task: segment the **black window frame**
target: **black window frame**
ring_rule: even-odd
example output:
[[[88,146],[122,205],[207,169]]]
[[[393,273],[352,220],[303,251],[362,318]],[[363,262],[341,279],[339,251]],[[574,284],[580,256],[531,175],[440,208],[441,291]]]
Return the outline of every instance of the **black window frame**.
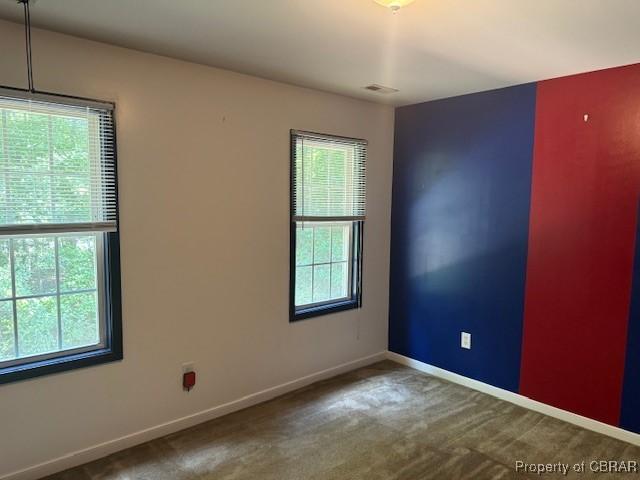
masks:
[[[294,163],[295,155],[295,143],[296,135],[299,131],[292,129],[290,134],[290,263],[289,314],[289,322],[291,323],[311,318],[349,310],[362,308],[363,252],[364,220],[357,220],[352,222],[352,243],[351,248],[352,256],[351,260],[352,264],[351,294],[348,300],[343,299],[318,305],[297,308],[295,304],[296,264],[296,248],[297,240],[296,235],[297,223],[294,219],[294,211],[295,167]],[[339,139],[348,138],[333,135],[321,134],[326,137],[333,137]],[[330,224],[336,222],[326,221]]]
[[[59,356],[42,360],[30,361],[26,357],[22,363],[6,367],[0,369],[0,385],[3,385],[39,377],[122,360],[123,356],[123,343],[121,287],[120,235],[119,228],[114,232],[105,232],[103,257],[105,334],[105,346],[97,349],[79,353],[66,354],[63,350]],[[74,101],[97,102],[112,105],[113,139],[113,162],[115,185],[116,223],[119,227],[118,159],[117,148],[116,103],[81,97],[75,97],[45,92],[38,92],[38,94]],[[20,89],[1,86],[0,89],[28,94],[33,93]]]

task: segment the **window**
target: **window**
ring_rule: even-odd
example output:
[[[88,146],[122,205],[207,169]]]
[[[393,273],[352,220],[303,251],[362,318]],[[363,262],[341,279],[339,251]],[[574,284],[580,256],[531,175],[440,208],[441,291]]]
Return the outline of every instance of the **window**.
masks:
[[[362,238],[365,210],[365,177],[366,141],[297,131],[291,131],[292,167],[291,184],[291,264],[290,321],[298,320],[336,311],[361,307]]]
[[[40,94],[30,94],[0,89],[0,384],[122,358],[120,314],[119,245],[117,226],[117,199],[113,104]]]

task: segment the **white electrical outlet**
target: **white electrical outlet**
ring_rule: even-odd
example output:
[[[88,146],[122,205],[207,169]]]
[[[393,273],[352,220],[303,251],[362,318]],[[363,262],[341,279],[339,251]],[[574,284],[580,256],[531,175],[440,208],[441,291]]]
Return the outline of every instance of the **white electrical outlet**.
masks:
[[[466,349],[471,349],[471,334],[466,332],[461,332],[461,348]]]

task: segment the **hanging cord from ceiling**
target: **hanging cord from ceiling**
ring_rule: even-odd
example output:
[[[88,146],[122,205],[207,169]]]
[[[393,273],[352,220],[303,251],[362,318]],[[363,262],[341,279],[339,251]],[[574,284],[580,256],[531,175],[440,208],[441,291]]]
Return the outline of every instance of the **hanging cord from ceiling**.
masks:
[[[29,0],[19,0],[17,1],[23,5],[24,14],[25,40],[27,69],[28,85],[28,90],[33,93],[35,90],[33,78],[32,46],[31,35],[31,26],[30,7]]]
[[[0,84],[0,97],[7,95],[12,98],[19,92],[19,98],[28,98],[43,102],[68,104],[76,106],[78,101],[85,103],[97,104],[98,108],[102,108],[106,105],[113,110],[114,102],[59,93],[36,90],[34,83],[32,48],[32,40],[31,23],[30,6],[39,0],[15,0],[18,5],[22,4],[24,13],[24,23],[28,88],[24,88]]]

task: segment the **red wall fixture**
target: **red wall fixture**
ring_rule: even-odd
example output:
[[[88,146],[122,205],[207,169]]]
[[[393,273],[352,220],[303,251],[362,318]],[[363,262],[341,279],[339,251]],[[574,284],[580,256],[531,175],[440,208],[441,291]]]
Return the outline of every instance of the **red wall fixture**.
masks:
[[[619,422],[640,183],[640,65],[624,67],[540,82],[537,91],[536,117],[521,377],[520,392],[536,400],[614,425]]]

